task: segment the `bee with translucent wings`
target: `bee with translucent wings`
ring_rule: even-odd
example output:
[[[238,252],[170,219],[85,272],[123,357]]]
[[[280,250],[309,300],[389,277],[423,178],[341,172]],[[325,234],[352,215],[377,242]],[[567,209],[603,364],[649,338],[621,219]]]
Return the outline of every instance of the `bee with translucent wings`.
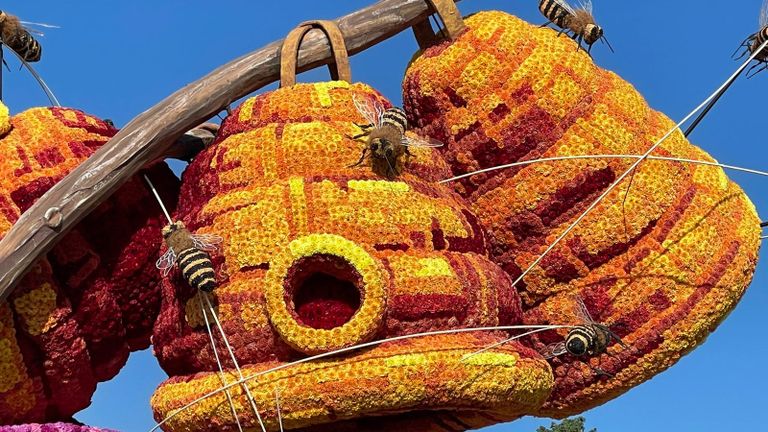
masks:
[[[547,359],[553,358],[567,353],[579,358],[593,357],[607,352],[607,348],[614,340],[626,349],[630,349],[621,339],[617,334],[610,329],[611,326],[595,322],[589,313],[581,297],[575,296],[574,299],[575,304],[574,313],[583,324],[577,326],[570,330],[564,341],[546,346],[540,353]],[[603,375],[605,372],[597,370]]]
[[[355,124],[361,129],[361,133],[351,138],[357,140],[365,138],[366,144],[359,160],[350,167],[361,165],[370,151],[374,171],[378,173],[384,172],[389,179],[400,174],[399,163],[403,155],[411,156],[408,146],[417,147],[439,147],[444,144],[434,139],[424,139],[413,136],[406,136],[408,125],[405,113],[401,108],[393,107],[385,110],[379,102],[370,96],[361,97],[356,95],[352,98],[356,108],[368,123],[363,125]]]
[[[552,23],[560,28],[560,34],[564,33],[569,34],[577,42],[580,49],[582,41],[587,45],[586,51],[590,53],[593,44],[599,40],[605,41],[612,53],[613,49],[605,36],[602,28],[597,24],[593,14],[593,6],[591,0],[586,0],[580,1],[580,7],[576,9],[565,0],[539,0],[539,10],[549,21],[542,26]]]
[[[740,51],[741,53],[736,59],[740,59],[749,54],[754,54],[768,39],[768,0],[765,0],[762,6],[759,18],[759,30],[747,37],[741,44],[734,54],[734,58]],[[747,77],[751,77],[768,68],[768,48],[763,48],[754,59],[757,61],[747,72]],[[754,72],[753,71],[757,66],[763,66]]]
[[[12,50],[22,59],[27,62],[36,62],[40,60],[42,52],[41,46],[32,34],[43,35],[41,31],[32,29],[33,26],[49,28],[56,28],[58,27],[47,24],[20,21],[18,17],[0,10],[0,38],[2,38],[2,43]]]
[[[163,228],[162,233],[167,249],[166,253],[156,262],[157,269],[161,269],[166,276],[177,262],[184,279],[194,288],[210,293],[217,286],[216,277],[209,253],[216,250],[222,241],[220,236],[208,234],[191,234],[182,222],[178,221]]]

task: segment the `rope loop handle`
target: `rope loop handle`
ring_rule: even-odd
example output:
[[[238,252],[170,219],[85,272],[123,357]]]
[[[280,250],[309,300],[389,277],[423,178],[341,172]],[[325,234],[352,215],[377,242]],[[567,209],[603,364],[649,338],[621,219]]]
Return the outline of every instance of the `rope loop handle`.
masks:
[[[307,33],[313,29],[319,29],[323,31],[330,44],[334,59],[333,63],[328,64],[332,80],[343,80],[351,83],[351,72],[348,53],[343,35],[335,21],[327,20],[310,20],[302,23],[290,32],[283,42],[280,53],[280,87],[293,86],[296,82],[298,56],[301,43]]]
[[[445,36],[449,40],[454,41],[466,28],[464,21],[458,8],[453,0],[427,0],[433,10],[440,18],[443,23]],[[428,18],[412,26],[415,37],[420,48],[423,50],[444,40],[434,33]]]

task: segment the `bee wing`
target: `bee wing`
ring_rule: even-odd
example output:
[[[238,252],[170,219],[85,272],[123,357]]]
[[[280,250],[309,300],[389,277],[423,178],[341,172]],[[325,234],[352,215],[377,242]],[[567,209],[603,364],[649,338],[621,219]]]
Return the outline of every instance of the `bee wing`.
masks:
[[[26,27],[24,27],[24,30],[33,35],[42,37],[45,36],[45,33],[41,31]]]
[[[222,237],[214,234],[195,234],[191,236],[191,237],[195,246],[199,249],[207,251],[212,251],[218,249],[218,245],[222,243],[223,240]]]
[[[157,260],[156,265],[157,268],[162,271],[164,276],[167,276],[171,269],[174,265],[176,261],[177,257],[175,252],[172,248],[168,248],[168,250]]]
[[[575,9],[565,0],[554,0],[555,2],[556,3],[566,10],[568,13],[573,14],[575,13]]]
[[[413,137],[403,136],[402,145],[416,147],[428,147],[432,148],[436,147],[440,147],[445,144],[435,139],[429,138],[425,139],[420,137]]]
[[[768,26],[768,0],[764,0],[763,5],[762,5],[760,14],[759,21],[760,30]]]
[[[595,323],[591,316],[586,306],[583,301],[583,299],[579,296],[573,296],[573,300],[575,304],[574,311],[577,317],[581,319],[586,323]]]
[[[593,14],[593,7],[592,0],[579,0],[580,6],[583,10],[587,11],[590,15]]]
[[[47,28],[57,29],[61,28],[60,26],[44,23],[33,22],[27,21],[20,21],[21,24],[25,26],[33,26]]]
[[[25,30],[35,35],[40,36],[45,36],[44,32],[33,27],[45,28],[50,29],[57,29],[61,27],[49,24],[33,22],[25,21],[20,21]]]
[[[368,122],[376,127],[381,127],[383,119],[384,109],[382,105],[372,98],[367,96],[358,96],[356,93],[353,97],[353,102],[356,108]]]
[[[556,357],[566,353],[567,352],[565,343],[566,342],[562,341],[560,342],[548,345],[540,350],[540,354],[546,359],[548,359]]]

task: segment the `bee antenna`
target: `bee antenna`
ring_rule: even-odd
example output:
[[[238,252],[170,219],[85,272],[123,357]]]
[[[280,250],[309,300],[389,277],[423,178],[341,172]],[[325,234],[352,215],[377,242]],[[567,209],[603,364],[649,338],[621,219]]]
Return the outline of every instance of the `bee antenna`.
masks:
[[[606,38],[605,35],[601,36],[601,40],[605,42],[612,53],[616,53],[615,52],[607,38]]]

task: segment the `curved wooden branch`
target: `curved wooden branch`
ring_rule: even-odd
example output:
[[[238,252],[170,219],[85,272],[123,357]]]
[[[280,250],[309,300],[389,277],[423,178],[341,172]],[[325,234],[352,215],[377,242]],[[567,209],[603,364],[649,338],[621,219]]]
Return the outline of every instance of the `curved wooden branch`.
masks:
[[[231,103],[277,80],[279,76],[279,52],[282,41],[277,41],[214,70],[205,77],[181,89],[134,119],[107,143],[39,199],[31,208],[24,212],[0,243],[0,300],[6,298],[16,284],[38,258],[51,249],[62,236],[141,168],[169,154],[169,148],[183,133],[215,115]],[[431,12],[427,0],[382,0],[374,4],[337,20],[350,54],[358,53],[426,19]],[[332,59],[331,50],[320,30],[313,30],[306,35],[299,54],[298,69],[304,71],[327,63]],[[58,224],[46,223],[45,214],[56,208],[60,209],[56,216]]]

